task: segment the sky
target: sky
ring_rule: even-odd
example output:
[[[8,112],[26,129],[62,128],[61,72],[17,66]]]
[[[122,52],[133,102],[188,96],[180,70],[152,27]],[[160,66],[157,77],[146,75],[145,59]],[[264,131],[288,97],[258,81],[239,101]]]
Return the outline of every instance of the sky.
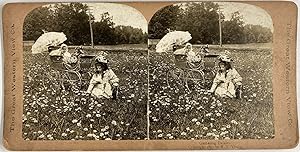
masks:
[[[115,24],[116,25],[120,25],[131,26],[135,28],[139,28],[143,30],[143,32],[147,32],[148,24],[146,20],[142,14],[137,10],[136,9],[126,5],[121,4],[109,3],[85,3],[92,9],[92,13],[95,18],[96,21],[99,21],[101,18],[101,14],[107,12],[113,17],[113,21]]]
[[[272,20],[270,16],[266,11],[259,7],[252,5],[242,3],[230,2],[218,2],[219,5],[221,5],[222,11],[225,16],[225,20],[229,20],[231,18],[231,14],[234,12],[239,11],[240,13],[243,17],[245,24],[250,24],[259,25],[270,28],[272,32],[273,30],[273,24]]]

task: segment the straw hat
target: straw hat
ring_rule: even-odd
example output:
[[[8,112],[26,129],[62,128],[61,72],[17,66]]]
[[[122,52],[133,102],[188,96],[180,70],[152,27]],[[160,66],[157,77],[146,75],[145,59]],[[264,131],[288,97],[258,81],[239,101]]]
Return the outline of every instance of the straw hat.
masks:
[[[104,56],[100,55],[98,55],[95,59],[97,64],[97,62],[100,63],[108,63],[108,61]]]
[[[226,55],[221,55],[220,57],[219,55],[219,60],[225,62],[229,62],[229,63],[233,61],[231,58]]]

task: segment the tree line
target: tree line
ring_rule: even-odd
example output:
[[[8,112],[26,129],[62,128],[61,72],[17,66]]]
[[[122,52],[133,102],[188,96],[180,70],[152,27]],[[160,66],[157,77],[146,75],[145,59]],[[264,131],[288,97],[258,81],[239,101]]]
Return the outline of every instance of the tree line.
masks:
[[[35,40],[45,32],[54,32],[63,32],[68,37],[66,44],[77,45],[90,45],[91,41],[90,29],[89,20],[89,13],[88,6],[84,4],[80,3],[71,3],[67,4],[56,4],[49,6],[37,8],[28,14],[25,19],[23,29],[23,40]],[[148,38],[147,33],[142,31],[142,29],[136,28],[130,27],[132,26],[115,25],[112,18],[108,12],[101,14],[101,18],[99,21],[95,21],[94,15],[90,14],[92,23],[94,43],[95,45],[102,44],[134,44],[147,43]]]
[[[160,39],[166,34],[170,31],[174,30],[183,31],[189,31],[193,37],[191,41],[192,43],[207,44],[219,44],[219,18],[221,19],[222,31],[222,42],[226,44],[232,44],[255,43],[265,43],[272,42],[273,36],[271,29],[258,25],[245,24],[243,20],[243,16],[239,12],[235,12],[231,14],[231,18],[228,20],[224,20],[225,16],[221,12],[220,17],[218,13],[219,6],[217,3],[209,2],[203,2],[199,3],[189,3],[178,5],[172,5],[165,7],[157,12],[152,18],[149,23],[149,35],[148,35],[150,39]]]

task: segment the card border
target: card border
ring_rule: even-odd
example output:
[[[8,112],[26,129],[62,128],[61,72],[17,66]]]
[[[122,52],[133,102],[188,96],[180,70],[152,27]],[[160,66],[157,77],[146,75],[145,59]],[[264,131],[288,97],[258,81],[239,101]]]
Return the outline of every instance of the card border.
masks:
[[[273,69],[272,73],[273,91],[275,138],[266,140],[262,139],[224,140],[169,140],[137,140],[105,141],[23,141],[22,135],[23,95],[12,92],[10,88],[14,82],[16,85],[16,92],[23,92],[23,22],[25,17],[31,10],[47,3],[14,3],[6,4],[3,9],[3,29],[4,51],[4,110],[4,136],[3,143],[6,148],[10,150],[153,150],[172,149],[176,150],[209,149],[251,149],[276,148],[283,149],[297,147],[299,137],[297,116],[296,83],[296,64],[297,20],[297,6],[294,2],[288,1],[253,1],[249,2],[241,1],[234,1],[255,5],[262,8],[269,13],[272,18],[274,26],[273,45]],[[160,8],[167,5],[173,4],[173,2],[115,2],[128,5],[137,9],[145,16],[148,21],[154,13]],[[16,80],[17,81],[13,82],[13,71],[11,66],[15,64],[17,69],[15,72]],[[12,48],[14,44],[15,50],[21,51],[12,56]],[[14,120],[14,131],[10,132],[10,127]],[[288,87],[290,91],[286,93],[285,87]],[[12,38],[16,38],[13,45]],[[285,78],[289,72],[289,79]],[[288,29],[290,34],[287,34]]]

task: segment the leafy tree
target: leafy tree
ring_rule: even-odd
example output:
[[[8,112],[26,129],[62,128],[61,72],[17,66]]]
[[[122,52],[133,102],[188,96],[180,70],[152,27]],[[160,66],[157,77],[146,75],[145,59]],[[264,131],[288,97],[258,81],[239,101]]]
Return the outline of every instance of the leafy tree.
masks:
[[[259,43],[263,43],[272,42],[272,39],[273,35],[270,29],[265,27],[263,27],[260,25],[246,25],[246,27],[250,29],[247,30],[251,32],[245,34],[247,34],[246,36],[246,38],[248,34],[254,35],[256,41],[255,42]]]
[[[223,23],[223,42],[229,44],[251,43],[265,43],[272,42],[272,37],[273,35],[270,29],[262,26],[260,25],[254,25],[250,24],[244,25],[243,18],[239,13],[240,12],[234,12],[230,20]]]
[[[177,22],[177,29],[180,30],[185,31],[189,31],[192,35],[193,39],[190,41],[193,43],[197,42],[202,43],[213,43],[218,40],[219,33],[218,18],[219,20],[218,8],[219,8],[218,4],[211,2],[203,2],[199,3],[187,3],[186,5],[186,9],[185,9],[181,19]]]
[[[119,44],[132,44],[147,43],[148,38],[147,37],[147,33],[142,33],[144,32],[140,29],[131,27],[132,26],[124,26],[120,25],[115,28],[115,34],[116,38],[115,41]]]
[[[222,25],[223,30],[222,28],[223,42],[226,43],[243,43],[244,41],[243,36],[244,38],[243,30],[244,32],[244,25],[243,18],[240,14],[239,12],[233,12],[231,18],[229,21],[224,21]]]
[[[39,36],[43,34],[43,31],[51,31],[64,32],[68,39],[66,43],[75,45],[79,45],[90,44],[91,40],[90,35],[90,28],[89,21],[88,6],[80,3],[69,3],[67,4],[56,4],[51,6],[38,8],[33,11],[25,18],[24,27],[24,40],[36,40]],[[130,27],[132,26],[119,26],[115,27],[112,16],[107,12],[101,15],[100,21],[95,22],[93,17],[91,14],[92,25],[93,29],[94,43],[97,44],[107,44],[146,43],[148,39],[147,37],[147,33],[143,33],[141,29]]]
[[[50,15],[53,13],[48,7],[40,7],[36,9],[35,9],[30,13],[27,15],[24,21],[23,32],[23,36],[24,40],[36,40],[42,33],[43,35],[43,31],[52,31],[52,27],[48,25],[54,24],[53,23],[53,16]]]
[[[53,19],[54,17],[53,31],[60,31],[64,32],[67,36],[68,38],[68,42],[71,44],[81,44],[85,43],[90,42],[90,40],[89,15],[87,14],[88,8],[88,6],[84,4],[80,3],[71,3],[67,4],[57,4],[54,6],[54,10]]]
[[[244,43],[254,43],[258,40],[256,40],[256,36],[254,35],[253,28],[252,30],[253,25],[247,24],[246,26],[245,24],[244,30],[243,34],[244,32]]]
[[[218,4],[211,2],[202,2],[200,3],[187,3],[180,5],[171,5],[164,8],[160,10],[154,15],[150,21],[149,26],[149,37],[152,38],[159,39],[163,37],[170,30],[174,30],[189,31],[192,35],[193,39],[190,41],[193,43],[197,42],[202,43],[214,43],[218,41],[219,32],[218,21],[219,17],[218,10],[219,7]]]
[[[115,28],[115,32],[114,30],[115,34],[115,39],[118,45],[119,44],[125,44],[129,42],[128,38],[128,34],[127,34],[124,32],[123,31],[124,26],[118,25],[120,26],[116,26]]]
[[[101,14],[101,20],[99,22],[95,22],[93,23],[94,39],[95,44],[115,44],[114,38],[115,40],[114,27],[114,22],[112,20],[112,16],[110,16],[108,12]]]
[[[168,29],[173,30],[176,28],[176,22],[179,18],[180,8],[180,6],[176,5],[169,5],[171,6],[167,6],[161,9],[157,12],[154,15],[151,19],[148,26],[149,28],[149,38],[162,38],[168,31]]]
[[[209,2],[195,2],[193,3],[184,3],[180,5],[174,5],[168,6],[160,10],[154,15],[150,21],[149,26],[149,38],[158,39],[162,38],[170,30],[189,31],[192,35],[191,43],[212,44],[219,44],[219,12],[218,11],[219,7],[217,3]],[[228,44],[255,43],[266,43],[272,41],[272,33],[270,29],[259,25],[245,25],[242,15],[238,11],[233,13],[232,14],[230,20],[224,21],[222,21],[222,39],[223,43]],[[220,18],[223,20],[225,15],[221,13]]]
[[[68,38],[67,43],[72,44],[83,44],[90,41],[89,16],[87,13],[88,6],[84,4],[80,3],[70,3],[68,4],[56,4],[52,6],[46,7],[41,7],[32,11],[32,12],[27,15],[24,22],[24,40],[36,40],[42,33],[43,35],[43,30],[47,31],[51,31],[64,32]],[[93,16],[90,17],[93,19]]]

